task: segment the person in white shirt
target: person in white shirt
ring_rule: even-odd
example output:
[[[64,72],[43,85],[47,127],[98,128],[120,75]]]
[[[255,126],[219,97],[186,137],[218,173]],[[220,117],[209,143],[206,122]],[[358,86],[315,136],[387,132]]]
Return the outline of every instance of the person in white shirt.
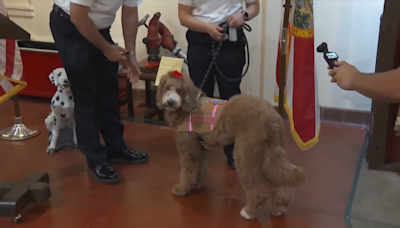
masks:
[[[241,94],[240,87],[241,80],[234,80],[241,77],[246,60],[245,55],[245,51],[246,41],[242,27],[246,21],[251,20],[259,14],[260,5],[259,0],[244,0],[245,4],[243,4],[243,0],[178,0],[178,9],[180,24],[188,28],[186,35],[188,43],[188,49],[187,53],[189,73],[191,78],[195,85],[201,89],[210,97],[214,97],[214,78],[215,74],[219,90],[220,98],[226,100],[237,94]],[[220,25],[226,21],[231,28],[237,28],[237,41],[232,43],[229,39],[229,34],[224,36],[223,29]],[[228,166],[234,169],[235,167],[233,156],[234,143],[223,148],[228,159]],[[210,64],[213,58],[213,53],[217,48],[219,42],[223,42],[221,48],[217,54],[216,64],[207,72]],[[207,79],[201,87],[203,79],[208,72]],[[243,9],[245,5],[246,10]]]
[[[99,182],[107,184],[117,183],[119,179],[118,175],[108,164],[119,162],[136,164],[147,162],[149,158],[145,153],[135,152],[127,146],[123,138],[124,125],[121,120],[118,104],[118,93],[119,89],[118,76],[119,62],[126,61],[128,68],[128,76],[133,82],[137,82],[140,72],[135,55],[135,51],[138,23],[138,7],[142,0],[54,0],[54,5],[50,17],[50,28],[61,59],[68,76],[75,103],[75,115],[77,139],[79,148],[86,157],[88,164],[88,172]],[[118,10],[122,5],[122,20],[125,48],[115,45],[110,35],[110,28],[114,21]],[[105,142],[105,146],[100,144],[99,130]]]

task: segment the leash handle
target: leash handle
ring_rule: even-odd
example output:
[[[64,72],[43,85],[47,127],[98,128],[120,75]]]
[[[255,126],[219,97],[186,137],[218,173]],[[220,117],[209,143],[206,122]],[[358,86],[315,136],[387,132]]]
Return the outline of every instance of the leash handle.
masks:
[[[204,77],[202,82],[201,83],[199,89],[203,90],[204,85],[210,75],[211,70],[214,65],[219,75],[223,78],[228,81],[238,81],[242,79],[246,74],[249,68],[249,63],[250,59],[249,48],[247,38],[245,34],[243,34],[243,38],[246,44],[245,48],[247,49],[247,61],[248,61],[245,72],[241,75],[241,77],[233,79],[228,78],[222,74],[218,67],[216,63],[216,59],[219,52],[223,43],[223,41],[219,43],[216,49],[215,48],[216,44],[215,40],[212,44],[212,59]],[[218,26],[224,28],[223,35],[226,35],[231,28],[229,28],[227,21],[222,23]],[[252,30],[250,26],[244,22],[243,26],[244,30],[251,32]],[[234,41],[237,41],[237,29],[234,28],[235,32],[231,31],[236,34],[236,40]],[[216,75],[214,75],[214,82],[216,79]],[[228,39],[231,39],[231,34],[229,34],[230,38]]]

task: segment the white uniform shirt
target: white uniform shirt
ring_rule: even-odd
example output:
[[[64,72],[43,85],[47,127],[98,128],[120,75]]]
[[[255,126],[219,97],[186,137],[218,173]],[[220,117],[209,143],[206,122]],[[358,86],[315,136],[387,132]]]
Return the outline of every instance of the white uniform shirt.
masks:
[[[183,5],[192,6],[193,8],[192,14],[194,18],[200,21],[208,23],[219,24],[226,21],[232,14],[241,12],[243,9],[243,0],[178,0],[178,3]],[[249,3],[255,2],[257,0],[244,0],[244,2]]]
[[[110,27],[113,23],[116,17],[116,13],[122,5],[130,7],[137,7],[143,0],[54,0],[54,3],[62,9],[67,13],[70,14],[70,3],[74,3],[80,5],[91,7],[91,11],[90,11],[89,15],[98,29],[104,29]]]

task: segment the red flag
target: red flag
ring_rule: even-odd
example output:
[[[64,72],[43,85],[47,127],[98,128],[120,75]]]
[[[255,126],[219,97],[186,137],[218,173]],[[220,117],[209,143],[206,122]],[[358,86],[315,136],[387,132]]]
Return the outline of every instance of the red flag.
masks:
[[[23,68],[21,56],[16,40],[6,40],[2,39],[4,40],[0,40],[0,104],[7,100],[19,92],[27,86],[25,79],[23,75]],[[8,17],[4,2],[3,0],[0,0],[0,13]]]
[[[292,2],[295,10],[291,13],[290,18],[288,37],[286,83],[284,103],[285,109],[290,121],[290,127],[292,136],[301,150],[306,150],[312,147],[318,142],[320,129],[320,111],[317,84],[317,80],[314,63],[314,28],[313,5],[313,0],[296,0]],[[280,50],[278,51],[277,74],[277,81],[274,100],[277,102],[279,98],[279,92],[280,54]]]

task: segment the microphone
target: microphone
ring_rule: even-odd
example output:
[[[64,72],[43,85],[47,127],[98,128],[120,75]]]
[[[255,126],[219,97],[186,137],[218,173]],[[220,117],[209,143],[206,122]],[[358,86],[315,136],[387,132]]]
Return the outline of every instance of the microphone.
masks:
[[[320,44],[317,48],[317,52],[322,53],[326,53],[330,51],[328,51],[328,47],[327,43],[324,42]]]
[[[329,52],[327,43],[323,42],[316,48],[317,52],[322,53],[325,60],[332,70],[334,67],[338,67],[333,63],[339,60],[337,59],[339,58],[336,52]]]

